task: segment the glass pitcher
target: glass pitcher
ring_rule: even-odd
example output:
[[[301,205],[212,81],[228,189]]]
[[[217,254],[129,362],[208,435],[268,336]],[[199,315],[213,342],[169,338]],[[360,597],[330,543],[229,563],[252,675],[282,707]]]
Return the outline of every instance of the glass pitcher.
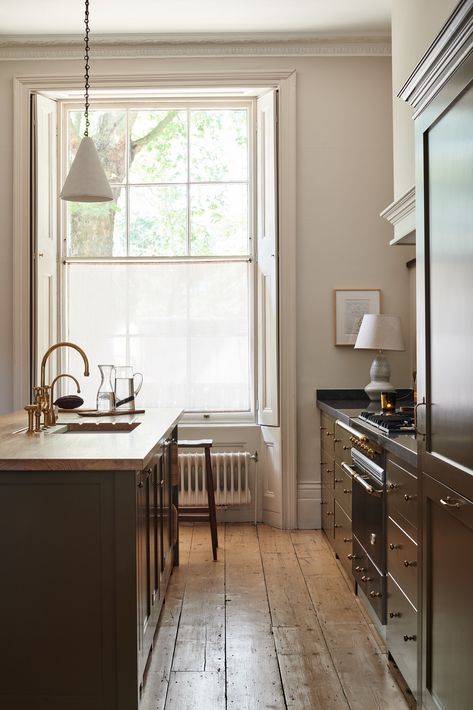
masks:
[[[140,372],[134,373],[132,366],[117,366],[115,369],[115,409],[130,410],[135,409],[135,398],[142,386],[143,382],[143,376]],[[140,377],[139,385],[135,386],[135,378]]]
[[[115,395],[112,383],[112,379],[115,368],[111,365],[98,365],[101,375],[101,382],[97,393],[97,397],[96,401],[97,405],[97,411],[102,412],[107,412],[115,409]]]

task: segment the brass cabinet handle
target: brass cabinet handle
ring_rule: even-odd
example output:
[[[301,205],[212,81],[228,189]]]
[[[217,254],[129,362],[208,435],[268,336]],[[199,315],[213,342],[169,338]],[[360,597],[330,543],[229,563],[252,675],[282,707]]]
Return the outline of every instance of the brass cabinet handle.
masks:
[[[354,475],[353,466],[351,465],[349,465],[344,462],[341,462],[341,468],[352,478],[353,478],[355,474]]]
[[[446,498],[440,498],[440,503],[445,506],[459,509],[460,507],[460,502],[457,500],[453,499],[449,496],[444,497]]]
[[[373,590],[369,592],[369,596],[372,598],[377,598],[382,597],[382,593],[381,592],[377,592]]]
[[[322,426],[319,427],[320,431],[322,431],[326,429],[326,427]]]
[[[399,488],[399,484],[395,483],[390,483],[388,487],[389,487],[390,490],[395,490]]]
[[[341,528],[342,526],[342,525],[334,523],[334,528]]]
[[[389,618],[401,618],[402,616],[403,615],[399,612],[390,612],[389,614]]]
[[[326,511],[326,515],[328,516],[332,516],[334,513],[331,511]]]
[[[326,473],[332,473],[335,471],[331,469],[326,469]]]
[[[413,497],[413,496],[406,494],[404,494],[404,499],[406,502],[412,499]]]
[[[335,478],[334,481],[334,483],[338,483],[343,482],[343,479],[341,479]]]
[[[330,437],[335,435],[334,434],[333,432],[328,432],[327,430],[326,435],[326,436]]]
[[[411,641],[416,641],[417,639],[416,635],[412,635],[410,636],[406,634],[406,635],[403,636],[403,640],[406,642]]]
[[[346,450],[351,450],[351,447],[344,445],[342,446],[343,450],[348,451]]]
[[[415,567],[417,566],[417,562],[416,561],[412,561],[404,560],[404,565],[406,568],[411,567]]]
[[[403,547],[400,545],[395,544],[390,542],[389,547],[392,550],[400,549]]]
[[[372,578],[369,577],[365,575],[364,574],[361,578],[361,579],[363,582],[367,582],[372,581]]]
[[[416,404],[414,410],[414,421],[416,422],[415,427],[415,434],[423,437],[427,436],[425,432],[421,432],[417,427],[417,411],[419,407],[423,406],[427,406],[427,402],[425,402],[425,398],[424,397],[422,402]]]
[[[362,567],[357,565],[355,568],[355,571],[358,572],[362,572],[366,571],[366,568]]]
[[[343,488],[343,493],[348,494],[352,493],[351,492],[350,490],[345,488],[344,490]]]
[[[348,559],[351,560],[357,559],[357,555],[352,553],[349,553],[347,556]]]
[[[343,542],[346,543],[350,543],[352,542],[352,538],[343,538]]]

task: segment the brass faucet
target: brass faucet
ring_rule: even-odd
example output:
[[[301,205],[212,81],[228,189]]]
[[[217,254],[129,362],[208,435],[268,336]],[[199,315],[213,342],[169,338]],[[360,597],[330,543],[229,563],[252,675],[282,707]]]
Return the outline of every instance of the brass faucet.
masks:
[[[84,376],[90,376],[88,359],[84,351],[74,343],[65,341],[54,344],[47,350],[42,359],[40,369],[40,386],[34,387],[35,399],[34,405],[28,405],[27,409],[29,420],[28,433],[32,433],[32,426],[33,412],[35,419],[35,432],[40,431],[40,423],[41,415],[44,414],[44,426],[45,428],[56,423],[56,417],[53,406],[52,389],[57,380],[61,377],[66,376],[72,378],[76,383],[80,392],[79,382],[71,375],[66,374],[57,376],[53,381],[52,385],[47,385],[45,381],[46,376],[45,373],[47,360],[54,351],[61,347],[69,347],[76,350],[82,357],[84,364]]]
[[[50,388],[50,404],[47,415],[47,419],[46,423],[48,426],[52,426],[56,424],[57,419],[56,412],[54,408],[54,387],[57,381],[62,378],[68,378],[72,379],[75,383],[77,388],[77,393],[80,393],[80,385],[77,379],[73,376],[69,374],[65,373],[56,376],[52,382]]]

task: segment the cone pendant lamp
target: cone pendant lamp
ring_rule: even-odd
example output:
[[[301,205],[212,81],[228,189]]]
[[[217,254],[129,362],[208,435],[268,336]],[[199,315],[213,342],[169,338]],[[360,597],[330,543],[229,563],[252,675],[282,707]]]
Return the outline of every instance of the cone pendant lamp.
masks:
[[[85,0],[85,34],[84,38],[85,46],[85,108],[84,112],[85,120],[85,131],[60,195],[61,199],[74,202],[105,202],[114,200],[113,194],[109,184],[92,138],[87,134],[90,125],[89,116],[89,48],[89,0]]]

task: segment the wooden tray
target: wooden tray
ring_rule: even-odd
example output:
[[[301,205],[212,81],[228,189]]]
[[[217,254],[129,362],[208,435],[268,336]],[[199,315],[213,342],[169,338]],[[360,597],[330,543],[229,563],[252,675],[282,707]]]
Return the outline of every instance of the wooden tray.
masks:
[[[117,416],[121,416],[128,415],[145,413],[145,409],[121,410],[115,410],[107,412],[98,412],[97,410],[87,409],[60,409],[59,411],[62,413],[73,413],[83,417],[96,417]]]

